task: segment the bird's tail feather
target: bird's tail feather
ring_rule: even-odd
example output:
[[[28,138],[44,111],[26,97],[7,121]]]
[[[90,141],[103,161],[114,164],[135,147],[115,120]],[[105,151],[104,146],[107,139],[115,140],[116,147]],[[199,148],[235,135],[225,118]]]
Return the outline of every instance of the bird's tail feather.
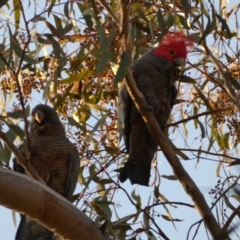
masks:
[[[129,179],[131,182],[131,184],[137,184],[145,186],[149,186],[149,182],[150,176],[151,167],[140,166],[138,163],[138,165],[128,162],[126,162],[123,168],[120,169],[119,179],[122,183],[126,181],[129,177]]]

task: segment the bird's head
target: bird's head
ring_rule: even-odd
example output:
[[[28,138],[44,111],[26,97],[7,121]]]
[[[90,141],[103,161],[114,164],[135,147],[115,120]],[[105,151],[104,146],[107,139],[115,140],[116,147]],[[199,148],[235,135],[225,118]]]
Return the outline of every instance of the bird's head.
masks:
[[[56,134],[54,133],[59,134],[59,131],[64,134],[64,129],[59,118],[58,117],[56,111],[52,108],[46,105],[40,104],[39,104],[32,110],[31,117],[32,117],[30,126],[30,130],[31,134],[51,134],[49,135]],[[58,130],[56,133],[56,129]]]
[[[160,42],[158,46],[155,50],[154,52],[154,56],[159,57],[163,57],[169,61],[169,62],[180,65],[184,63],[186,59],[188,51],[187,48],[188,47],[192,46],[192,41],[186,36],[182,33],[180,32],[177,32],[173,33],[169,33],[163,37],[162,41]]]

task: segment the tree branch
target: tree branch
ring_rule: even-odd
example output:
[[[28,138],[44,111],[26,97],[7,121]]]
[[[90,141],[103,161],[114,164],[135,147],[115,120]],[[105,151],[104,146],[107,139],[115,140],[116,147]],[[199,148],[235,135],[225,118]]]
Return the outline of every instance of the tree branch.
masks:
[[[0,168],[0,192],[5,194],[0,194],[0,204],[15,211],[25,214],[35,220],[64,238],[74,240],[107,240],[108,238],[103,235],[94,222],[68,201],[60,195],[51,189],[35,180],[31,179],[27,176],[11,171]]]
[[[240,210],[240,206],[238,206],[232,213],[223,227],[222,230],[224,233],[227,232],[228,229],[230,224],[231,224],[235,216],[239,214]]]

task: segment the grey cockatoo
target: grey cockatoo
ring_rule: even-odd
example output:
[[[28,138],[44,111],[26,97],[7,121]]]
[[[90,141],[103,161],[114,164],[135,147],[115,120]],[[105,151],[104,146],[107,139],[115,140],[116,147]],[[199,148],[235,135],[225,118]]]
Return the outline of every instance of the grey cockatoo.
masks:
[[[187,54],[187,46],[189,43],[189,39],[181,33],[173,33],[165,36],[156,48],[150,50],[135,62],[131,65],[132,74],[138,88],[142,92],[160,127],[164,126],[167,122],[170,115],[173,104],[177,94],[177,90],[175,86],[175,82],[176,78],[172,78],[171,74],[179,63],[185,61]],[[119,169],[120,174],[119,178],[122,183],[129,178],[132,184],[138,184],[148,186],[150,177],[151,163],[157,150],[158,145],[149,132],[145,123],[128,93],[124,82],[120,84],[119,91],[119,115],[126,147],[129,156],[123,168]]]
[[[70,142],[66,136],[65,130],[54,109],[46,105],[39,104],[32,111],[32,118],[30,126],[31,152],[31,156],[30,161],[44,182],[51,188],[66,198],[70,200],[76,186],[77,182],[80,165],[79,155],[76,147]],[[54,233],[44,227],[27,216],[21,215],[21,220],[15,238],[17,240],[51,240]],[[23,168],[15,161],[14,168],[17,172],[25,173]]]

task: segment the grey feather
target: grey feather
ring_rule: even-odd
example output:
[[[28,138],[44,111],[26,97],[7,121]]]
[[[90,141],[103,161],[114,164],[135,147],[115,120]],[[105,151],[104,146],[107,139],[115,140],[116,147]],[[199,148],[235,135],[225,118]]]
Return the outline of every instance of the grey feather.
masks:
[[[126,148],[129,155],[128,159],[123,168],[121,168],[119,178],[121,182],[127,181],[128,177],[132,184],[138,184],[148,186],[150,177],[151,163],[157,150],[158,145],[149,132],[146,125],[143,120],[134,103],[128,93],[124,83],[121,83],[119,90],[119,110],[124,116],[124,118],[120,119],[122,128],[122,133],[124,137]],[[168,120],[177,92],[175,85],[175,81],[170,77],[170,73],[174,69],[174,65],[162,57],[155,57],[153,54],[154,49],[152,49],[134,63],[131,67],[133,77],[137,85],[138,89],[142,92],[160,127],[164,126]]]

